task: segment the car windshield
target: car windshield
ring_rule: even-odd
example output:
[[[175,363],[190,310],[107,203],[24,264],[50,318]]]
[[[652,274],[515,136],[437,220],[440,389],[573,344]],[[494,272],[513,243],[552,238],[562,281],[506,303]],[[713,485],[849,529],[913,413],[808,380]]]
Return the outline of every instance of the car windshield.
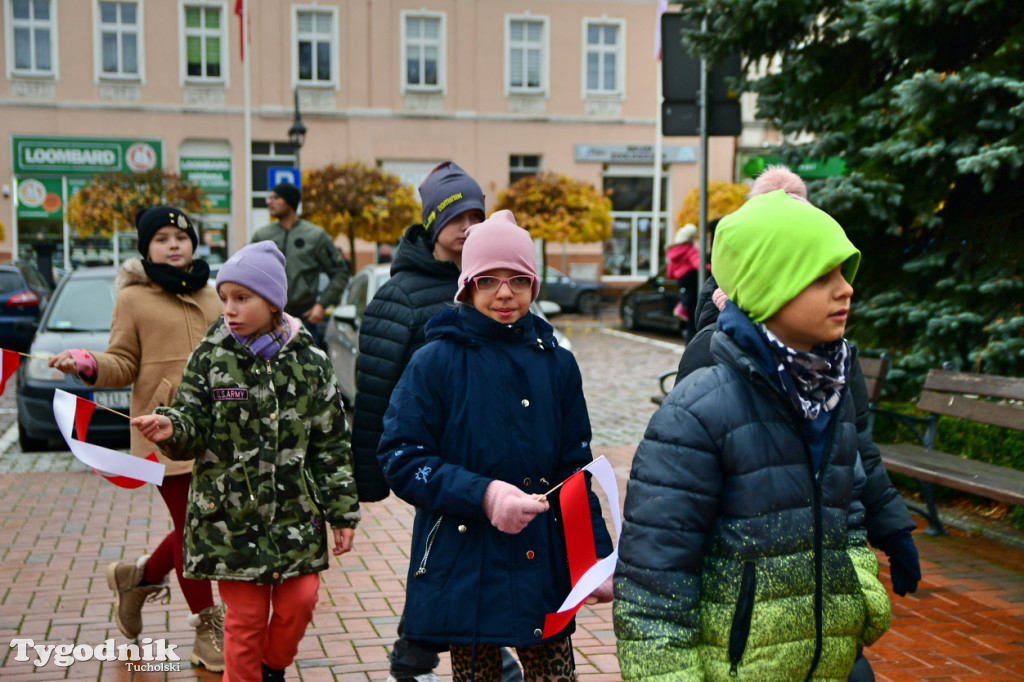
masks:
[[[47,318],[46,329],[52,331],[109,331],[115,296],[114,282],[112,278],[83,278],[69,280],[60,290],[50,304]]]

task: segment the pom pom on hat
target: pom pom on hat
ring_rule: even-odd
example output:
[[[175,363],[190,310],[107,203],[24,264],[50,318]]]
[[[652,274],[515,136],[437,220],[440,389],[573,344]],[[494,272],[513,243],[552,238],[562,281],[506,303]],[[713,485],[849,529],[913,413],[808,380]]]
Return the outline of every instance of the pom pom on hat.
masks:
[[[484,221],[469,228],[462,252],[462,268],[455,300],[462,301],[469,284],[474,277],[495,269],[508,269],[516,272],[533,276],[532,301],[538,297],[540,284],[537,271],[533,240],[528,232],[517,224],[511,210],[502,210],[496,212]]]
[[[422,223],[428,234],[429,241],[432,245],[443,228],[453,217],[474,209],[484,212],[484,195],[478,183],[454,162],[445,161],[434,168],[420,186],[419,191],[422,202]]]
[[[170,206],[160,205],[139,210],[135,216],[135,222],[138,233],[138,249],[143,258],[148,258],[148,248],[153,237],[158,230],[166,226],[174,226],[187,233],[191,242],[194,251],[198,245],[198,236],[189,216],[183,210]]]
[[[287,302],[287,279],[285,271],[285,257],[272,241],[260,241],[246,246],[235,253],[221,266],[216,279],[217,291],[224,282],[233,282],[249,289],[266,300],[279,311],[283,311]]]
[[[752,197],[780,189],[784,191],[792,198],[804,201],[809,203],[806,184],[800,177],[787,167],[783,165],[769,165],[756,179],[748,196]]]
[[[692,242],[697,238],[697,228],[693,223],[688,223],[677,230],[670,245],[671,246]]]
[[[713,242],[712,273],[724,293],[755,322],[767,320],[817,278],[838,266],[844,266],[844,277],[852,283],[860,261],[860,253],[848,239],[842,227],[829,215],[802,199],[792,197],[782,189],[749,198],[741,208],[721,219]]]

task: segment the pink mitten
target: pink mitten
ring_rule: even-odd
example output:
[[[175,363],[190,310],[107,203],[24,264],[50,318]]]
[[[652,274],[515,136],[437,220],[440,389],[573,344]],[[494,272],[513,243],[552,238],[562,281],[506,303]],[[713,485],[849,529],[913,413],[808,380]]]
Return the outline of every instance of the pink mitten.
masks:
[[[81,374],[91,381],[96,378],[97,370],[97,363],[95,359],[89,351],[85,349],[68,349],[69,353],[76,363],[76,371]]]
[[[724,292],[721,288],[716,288],[712,295],[712,299],[714,303],[719,310],[723,310],[728,299],[728,298]]]
[[[495,479],[487,486],[482,502],[483,510],[493,526],[504,533],[517,534],[523,530],[537,514],[546,511],[550,507],[546,500],[541,501],[510,484]]]
[[[614,597],[613,592],[613,576],[609,576],[591,595],[586,598],[585,602],[588,604],[607,603],[612,601]]]

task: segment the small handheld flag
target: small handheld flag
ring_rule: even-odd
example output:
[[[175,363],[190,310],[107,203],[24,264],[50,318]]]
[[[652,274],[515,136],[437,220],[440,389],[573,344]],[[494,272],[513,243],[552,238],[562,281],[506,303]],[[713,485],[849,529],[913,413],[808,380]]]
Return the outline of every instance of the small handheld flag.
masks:
[[[597,561],[584,472],[589,471],[603,490],[608,501],[617,538],[621,532],[617,484],[610,463],[603,456],[598,458],[568,478],[556,488],[561,487],[560,501],[570,573],[573,588],[557,612],[546,614],[542,637],[546,638],[556,634],[567,626],[586,598],[613,574],[617,562],[618,548],[614,548],[611,555]]]
[[[132,488],[138,487],[146,483],[161,484],[164,476],[165,466],[159,463],[154,452],[144,459],[89,443],[83,442],[95,403],[58,389],[54,393],[53,407],[56,423],[70,450],[75,457],[95,470],[107,472],[113,476],[99,474],[119,487]],[[78,439],[71,437],[73,427]]]
[[[6,383],[8,380],[18,368],[20,364],[20,353],[5,349],[0,349],[2,352],[2,373],[0,373],[0,395],[2,395],[5,389]]]

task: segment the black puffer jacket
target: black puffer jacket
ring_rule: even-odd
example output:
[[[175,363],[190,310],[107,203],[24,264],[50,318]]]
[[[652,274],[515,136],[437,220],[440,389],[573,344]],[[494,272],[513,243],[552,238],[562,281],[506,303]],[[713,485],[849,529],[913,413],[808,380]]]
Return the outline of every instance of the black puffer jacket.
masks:
[[[435,260],[423,225],[417,224],[407,228],[397,248],[391,270],[392,277],[376,294],[367,307],[359,333],[359,356],[357,368],[355,409],[352,442],[356,480],[360,501],[378,501],[388,496],[389,488],[378,465],[376,453],[383,430],[383,418],[392,393],[413,353],[425,343],[424,326],[429,319],[446,307],[453,304],[458,282],[459,269],[454,263]]]
[[[851,344],[852,355],[849,381],[850,391],[855,405],[858,436],[858,448],[867,479],[861,498],[866,510],[865,522],[870,544],[880,548],[884,540],[903,530],[913,530],[916,526],[903,500],[893,486],[881,459],[879,449],[873,440],[869,419],[870,414],[866,384],[857,357],[857,348]],[[700,368],[714,365],[710,347],[719,314],[711,296],[717,285],[713,277],[709,276],[701,290],[697,308],[697,322],[699,331],[687,345],[679,364],[676,379],[677,385],[688,375]]]

